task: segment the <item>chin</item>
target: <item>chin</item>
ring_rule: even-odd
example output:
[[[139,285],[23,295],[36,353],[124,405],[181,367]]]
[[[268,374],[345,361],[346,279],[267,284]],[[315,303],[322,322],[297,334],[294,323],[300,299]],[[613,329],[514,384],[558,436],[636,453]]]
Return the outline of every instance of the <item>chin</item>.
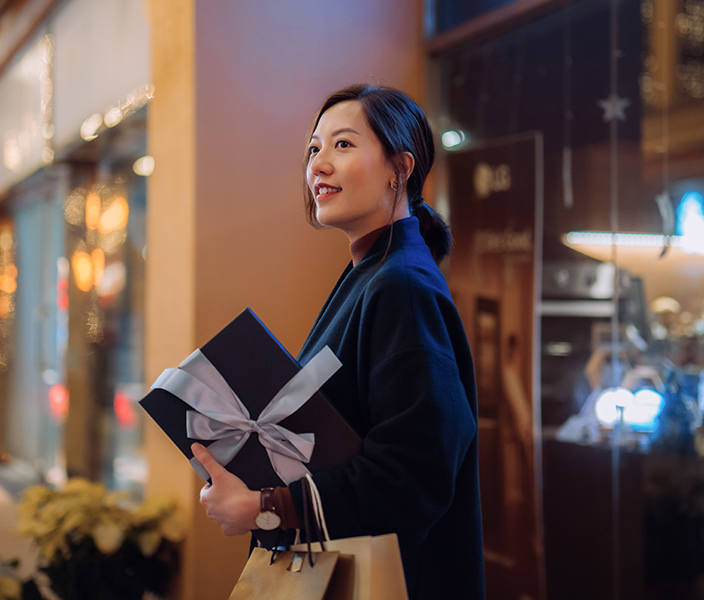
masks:
[[[340,228],[340,226],[343,222],[328,210],[324,209],[318,209],[316,214],[316,218],[319,223],[325,227]]]

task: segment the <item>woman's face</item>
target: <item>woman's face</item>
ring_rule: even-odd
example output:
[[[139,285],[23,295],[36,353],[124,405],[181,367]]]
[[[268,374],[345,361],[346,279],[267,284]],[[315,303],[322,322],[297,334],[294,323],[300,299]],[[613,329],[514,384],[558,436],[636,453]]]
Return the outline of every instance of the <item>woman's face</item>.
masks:
[[[358,101],[345,101],[332,106],[321,117],[310,141],[307,169],[307,183],[315,200],[317,220],[323,225],[338,228],[345,232],[352,242],[377,229],[408,214],[407,202],[401,199],[394,215],[395,193],[390,184],[397,179],[392,166],[385,156],[380,142],[367,123],[362,106]]]

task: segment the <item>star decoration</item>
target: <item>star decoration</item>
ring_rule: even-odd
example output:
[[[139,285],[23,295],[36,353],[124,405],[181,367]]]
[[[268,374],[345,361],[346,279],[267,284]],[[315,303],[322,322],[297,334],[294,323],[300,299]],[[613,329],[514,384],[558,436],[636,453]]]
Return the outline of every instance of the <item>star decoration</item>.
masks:
[[[626,121],[625,108],[631,104],[630,99],[620,98],[616,94],[612,93],[606,99],[598,101],[598,103],[604,111],[603,120],[606,122],[610,122],[616,119],[623,121]]]

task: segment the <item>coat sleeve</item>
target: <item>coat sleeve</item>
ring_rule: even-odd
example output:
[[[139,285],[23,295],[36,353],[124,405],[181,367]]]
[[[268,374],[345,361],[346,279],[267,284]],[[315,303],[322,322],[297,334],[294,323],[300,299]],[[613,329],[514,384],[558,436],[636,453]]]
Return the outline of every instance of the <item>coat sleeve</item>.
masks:
[[[331,536],[342,537],[396,532],[402,545],[413,546],[422,543],[430,529],[446,512],[454,496],[456,478],[477,429],[474,405],[474,382],[462,376],[452,339],[452,326],[459,326],[466,351],[467,368],[472,373],[471,360],[460,322],[448,324],[447,316],[434,294],[425,289],[409,289],[409,282],[401,281],[395,286],[385,285],[383,293],[372,295],[364,312],[364,321],[360,323],[360,343],[359,385],[369,418],[369,429],[364,437],[361,454],[343,465],[315,474]],[[291,492],[300,514],[301,508],[300,485],[294,481]],[[450,314],[456,314],[450,301]]]

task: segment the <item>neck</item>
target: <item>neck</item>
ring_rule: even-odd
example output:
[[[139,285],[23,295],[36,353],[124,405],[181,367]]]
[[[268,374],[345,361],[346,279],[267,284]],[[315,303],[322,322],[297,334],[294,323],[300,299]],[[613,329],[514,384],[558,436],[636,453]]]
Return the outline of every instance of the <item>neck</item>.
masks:
[[[344,231],[348,238],[351,246],[355,244],[369,234],[379,230],[385,229],[397,221],[412,216],[408,204],[407,200],[404,196],[398,204],[392,214],[390,219],[379,220],[377,223],[367,224],[365,228],[360,228],[360,230],[346,229]]]
[[[374,243],[380,236],[390,225],[385,225],[371,232],[351,243],[350,244],[350,250],[352,257],[353,266],[356,266],[364,257]]]

